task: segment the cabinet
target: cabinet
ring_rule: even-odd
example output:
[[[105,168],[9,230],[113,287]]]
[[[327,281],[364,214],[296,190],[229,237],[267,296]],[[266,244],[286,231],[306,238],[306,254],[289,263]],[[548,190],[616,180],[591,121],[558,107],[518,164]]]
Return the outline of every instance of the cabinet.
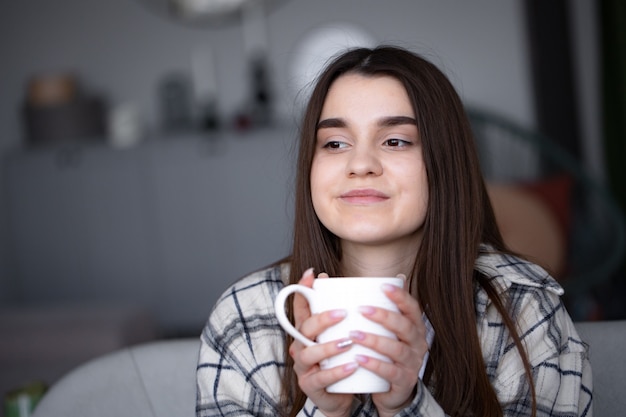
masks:
[[[118,150],[102,145],[82,146],[14,152],[5,159],[6,192],[9,216],[9,244],[12,248],[18,303],[71,303],[75,302],[126,303],[145,305],[153,311],[164,328],[198,328],[205,320],[214,302],[229,284],[241,276],[281,258],[289,253],[292,216],[290,194],[295,156],[295,130],[285,128],[241,133],[225,133],[210,138],[191,135],[149,140],[132,149]]]

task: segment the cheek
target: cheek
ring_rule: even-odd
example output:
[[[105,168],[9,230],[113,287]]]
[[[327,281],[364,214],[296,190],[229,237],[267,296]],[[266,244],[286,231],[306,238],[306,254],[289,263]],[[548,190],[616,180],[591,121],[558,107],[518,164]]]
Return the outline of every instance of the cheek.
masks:
[[[425,210],[428,206],[429,198],[429,189],[428,182],[425,177],[424,177],[420,183],[420,187],[418,197],[420,200]]]
[[[325,158],[324,156],[320,157],[315,156],[313,160],[310,171],[310,182],[312,193],[315,187],[315,191],[321,192],[331,184],[336,181],[337,177],[339,174],[340,167],[336,160],[336,158],[334,159]]]
[[[318,164],[313,163],[310,173],[309,181],[312,199],[315,200],[319,189],[320,189],[320,179],[319,177],[320,171],[317,165]]]
[[[311,198],[315,212],[319,215],[319,211],[324,197],[324,192],[327,188],[327,180],[325,174],[324,176],[325,171],[314,161],[314,162],[311,168],[310,181]]]
[[[421,213],[421,219],[422,225],[424,221],[425,221],[429,206],[429,186],[425,174],[422,180],[420,190],[420,207],[419,209]]]
[[[330,230],[334,229],[333,224],[336,222],[338,214],[334,205],[335,185],[337,181],[337,176],[329,167],[320,164],[312,166],[311,170],[310,185],[312,206],[316,216],[323,225]]]
[[[426,170],[422,169],[407,178],[407,182],[405,184],[405,191],[409,194],[412,208],[410,209],[420,214],[420,218],[425,217],[429,202],[429,187],[425,171]]]

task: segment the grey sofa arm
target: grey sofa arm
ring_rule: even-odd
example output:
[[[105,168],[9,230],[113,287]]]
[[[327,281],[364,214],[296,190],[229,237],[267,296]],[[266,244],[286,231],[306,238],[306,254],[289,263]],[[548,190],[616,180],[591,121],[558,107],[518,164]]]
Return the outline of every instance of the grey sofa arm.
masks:
[[[98,417],[102,416],[165,417],[177,416],[184,417],[195,417],[195,394],[196,390],[195,371],[197,364],[200,343],[199,338],[156,341],[122,349],[87,362],[69,373],[56,383],[41,400],[34,410],[33,417]]]
[[[574,323],[582,339],[590,345],[590,359],[592,368],[594,385],[593,400],[594,416],[618,416],[626,414],[626,320],[619,320],[615,321],[601,321],[579,322]]]

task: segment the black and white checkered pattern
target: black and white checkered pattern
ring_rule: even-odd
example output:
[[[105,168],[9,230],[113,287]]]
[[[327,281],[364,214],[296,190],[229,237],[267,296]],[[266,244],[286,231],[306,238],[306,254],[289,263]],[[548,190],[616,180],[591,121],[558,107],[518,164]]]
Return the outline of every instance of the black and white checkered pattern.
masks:
[[[274,315],[273,301],[287,279],[290,266],[286,264],[249,275],[231,286],[216,303],[201,337],[201,348],[197,371],[197,416],[278,416],[283,367],[284,334]],[[586,345],[581,340],[560,299],[563,290],[542,268],[514,257],[494,254],[483,254],[476,260],[476,268],[491,279],[493,285],[510,299],[511,315],[518,324],[521,337],[527,349],[534,376],[539,416],[592,416],[592,380]],[[498,313],[483,290],[477,289],[475,298],[478,330],[487,371],[507,417],[529,416],[531,411],[531,397],[522,362]],[[413,403],[398,416],[444,416],[443,412],[426,387],[420,381]],[[370,398],[366,396],[364,402],[355,401],[353,416],[378,416]],[[308,400],[299,415],[321,417],[321,412]]]

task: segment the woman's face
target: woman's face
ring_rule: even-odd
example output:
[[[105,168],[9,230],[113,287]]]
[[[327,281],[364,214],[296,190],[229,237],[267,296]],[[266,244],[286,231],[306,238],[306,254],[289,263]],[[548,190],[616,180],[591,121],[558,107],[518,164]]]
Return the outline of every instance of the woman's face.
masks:
[[[406,91],[399,81],[389,76],[367,77],[355,74],[347,74],[338,78],[329,89],[318,124],[316,148],[312,164],[311,177],[312,202],[317,215],[324,226],[341,239],[343,245],[350,244],[362,245],[419,244],[428,203],[428,185],[422,154],[422,148],[415,120],[415,115]]]

